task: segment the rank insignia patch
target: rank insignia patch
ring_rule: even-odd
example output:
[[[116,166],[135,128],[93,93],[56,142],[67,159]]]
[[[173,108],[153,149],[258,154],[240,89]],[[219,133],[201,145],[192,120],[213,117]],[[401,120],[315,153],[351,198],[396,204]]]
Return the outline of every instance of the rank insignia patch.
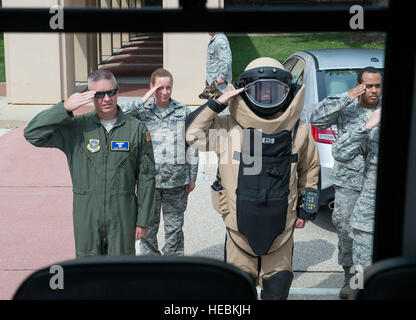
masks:
[[[87,150],[91,152],[91,153],[95,153],[99,151],[100,149],[100,140],[98,139],[89,139],[89,144],[87,146]]]
[[[127,141],[111,141],[111,151],[129,151],[129,142]]]
[[[146,141],[148,142],[152,140],[151,136],[150,131],[146,131],[145,136],[146,134]]]

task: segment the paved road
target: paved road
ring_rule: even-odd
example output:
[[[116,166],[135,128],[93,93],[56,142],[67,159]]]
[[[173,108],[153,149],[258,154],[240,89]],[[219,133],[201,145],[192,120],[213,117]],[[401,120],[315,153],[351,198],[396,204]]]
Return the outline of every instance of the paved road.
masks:
[[[331,221],[331,215],[328,209],[322,208],[315,220],[307,223],[304,229],[295,230],[295,241],[293,261],[293,268],[295,272],[295,276],[291,292],[290,299],[338,299],[338,294],[343,278],[343,270],[337,263],[337,237]],[[210,257],[222,260],[223,255],[225,228],[220,216],[212,207],[210,201],[210,186],[215,179],[216,167],[213,163],[215,155],[207,154],[209,161],[202,161],[207,164],[201,164],[195,190],[189,195],[188,206],[185,216],[184,232],[185,236],[185,254],[189,255]],[[164,241],[163,222],[158,236],[160,245],[163,246]]]
[[[11,215],[0,227],[7,234],[3,234],[8,242],[13,236],[18,237],[20,245],[11,242],[7,248],[0,248],[2,252],[0,260],[0,282],[13,280],[7,289],[0,290],[0,298],[9,299],[16,284],[32,271],[49,263],[50,249],[59,253],[54,262],[73,257],[73,240],[71,220],[72,197],[68,170],[63,154],[56,150],[47,150],[25,145],[21,136],[16,143],[7,144],[8,149],[16,147],[16,151],[8,150],[2,153],[12,158],[12,163],[7,165],[9,176],[17,175],[18,170],[25,170],[29,161],[39,162],[46,165],[37,166],[26,176],[24,182],[15,183],[12,178],[3,177],[0,196],[3,200],[2,207],[8,210],[15,210],[21,217],[15,214]],[[322,210],[315,221],[309,222],[303,230],[296,230],[293,263],[295,276],[289,299],[337,299],[337,294],[342,282],[342,270],[337,263],[336,235],[330,220],[330,213]],[[210,195],[210,186],[216,173],[215,156],[207,153],[208,158],[202,157],[196,188],[190,195],[186,212],[184,230],[186,255],[208,257],[223,260],[223,253],[225,229],[220,216],[211,206]],[[21,131],[0,128],[0,145],[3,145],[7,138]],[[23,237],[26,229],[41,227],[44,233],[39,232],[39,238]],[[46,212],[50,205],[49,201],[59,201],[62,210],[58,212]],[[32,213],[22,212],[22,207],[38,207]],[[163,221],[158,243],[163,246]],[[26,159],[25,153],[20,149],[29,148],[30,159]],[[53,227],[61,224],[63,220],[67,226],[62,230]],[[65,170],[63,178],[50,177],[48,182],[48,175],[61,175]],[[41,238],[46,232],[48,240]],[[63,233],[65,236],[66,242],[61,240]],[[35,264],[31,259],[37,260]]]

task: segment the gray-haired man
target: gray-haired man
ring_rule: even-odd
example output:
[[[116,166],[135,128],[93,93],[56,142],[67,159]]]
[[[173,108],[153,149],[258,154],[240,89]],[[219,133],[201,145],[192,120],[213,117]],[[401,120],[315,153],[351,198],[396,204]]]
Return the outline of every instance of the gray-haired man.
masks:
[[[25,139],[37,147],[59,148],[67,157],[73,185],[73,207],[76,256],[117,255],[135,255],[135,241],[143,237],[147,232],[154,212],[155,202],[155,166],[152,143],[149,132],[140,121],[124,114],[117,104],[118,89],[116,81],[112,73],[105,70],[96,70],[88,78],[89,91],[82,93],[75,93],[63,102],[59,102],[55,106],[40,113],[28,124],[24,131]],[[73,111],[93,101],[96,109],[90,113],[74,116]]]

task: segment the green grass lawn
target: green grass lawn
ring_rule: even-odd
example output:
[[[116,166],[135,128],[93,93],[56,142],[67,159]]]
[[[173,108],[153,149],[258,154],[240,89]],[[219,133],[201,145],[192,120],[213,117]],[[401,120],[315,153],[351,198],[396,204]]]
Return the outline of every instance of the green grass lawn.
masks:
[[[232,66],[233,76],[233,81],[236,81],[238,77],[249,63],[256,58],[261,57],[272,57],[283,63],[284,60],[292,53],[296,51],[319,49],[340,48],[366,48],[385,49],[384,34],[351,32],[349,33],[310,34],[304,35],[264,36],[256,36],[238,35],[226,34],[229,40],[233,58]]]
[[[0,82],[5,82],[5,69],[4,52],[4,46],[3,33],[0,33]]]

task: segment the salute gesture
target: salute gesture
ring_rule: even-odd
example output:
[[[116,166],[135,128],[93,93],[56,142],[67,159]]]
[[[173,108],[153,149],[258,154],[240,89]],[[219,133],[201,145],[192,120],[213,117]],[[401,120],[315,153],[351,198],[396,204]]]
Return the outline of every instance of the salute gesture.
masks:
[[[235,96],[236,96],[241,93],[244,89],[245,88],[240,88],[238,89],[224,92],[220,97],[216,98],[216,101],[222,104],[227,104],[229,100]]]
[[[142,101],[144,103],[146,103],[149,98],[154,95],[154,94],[161,85],[160,84],[156,84],[154,85],[150,85],[150,90],[146,92],[147,93],[143,96]]]
[[[87,104],[93,101],[95,96],[96,91],[85,91],[87,92],[79,93],[75,93],[71,95],[68,99],[64,101],[64,105],[65,109],[69,112],[71,112],[86,104]]]
[[[366,89],[366,88],[365,84],[359,84],[354,88],[349,90],[348,93],[349,96],[351,100],[355,100],[358,97],[365,93]]]

